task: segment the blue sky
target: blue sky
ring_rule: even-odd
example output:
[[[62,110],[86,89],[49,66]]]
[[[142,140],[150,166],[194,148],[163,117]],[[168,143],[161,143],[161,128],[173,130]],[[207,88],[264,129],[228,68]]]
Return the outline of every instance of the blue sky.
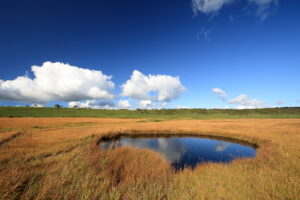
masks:
[[[72,0],[16,1],[0,1],[0,93],[0,105],[12,105],[41,104],[51,106],[57,102],[66,106],[71,102],[75,105],[92,105],[114,107],[122,106],[129,107],[159,107],[224,108],[246,108],[300,105],[300,2],[296,0],[285,1],[281,0],[156,0],[149,1],[133,0],[112,0],[86,1]],[[41,67],[39,81],[34,81],[36,75],[30,70],[33,65]],[[86,78],[91,70],[101,71],[103,75],[92,78]],[[81,81],[77,88],[73,88],[70,81]],[[82,73],[77,73],[79,68],[89,70]],[[24,77],[26,84],[18,79],[19,75]],[[44,88],[43,79],[48,88]],[[54,80],[48,77],[59,77]],[[104,76],[112,76],[111,80]],[[108,86],[111,82],[115,87]],[[98,90],[91,90],[94,86]],[[110,95],[102,93],[107,91]],[[41,70],[48,68],[53,70]]]

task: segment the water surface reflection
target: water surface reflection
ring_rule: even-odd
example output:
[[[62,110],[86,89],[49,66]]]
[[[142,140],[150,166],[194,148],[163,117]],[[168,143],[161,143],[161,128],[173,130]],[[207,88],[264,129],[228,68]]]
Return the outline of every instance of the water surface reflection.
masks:
[[[167,137],[160,136],[156,137],[137,137],[123,136],[116,139],[109,141],[102,141],[100,144],[101,148],[106,149],[111,148],[115,148],[123,146],[129,146],[137,148],[147,148],[157,152],[163,155],[171,164],[175,169],[181,169],[185,167],[185,166],[194,167],[199,163],[204,162],[229,162],[236,158],[241,158],[254,157],[256,153],[255,148],[237,143],[224,141],[220,140],[196,137],[181,137],[177,136]]]

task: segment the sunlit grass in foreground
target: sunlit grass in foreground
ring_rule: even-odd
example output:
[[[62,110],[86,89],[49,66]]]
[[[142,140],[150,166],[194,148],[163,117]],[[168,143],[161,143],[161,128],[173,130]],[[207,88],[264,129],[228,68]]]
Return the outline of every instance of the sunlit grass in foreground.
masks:
[[[300,145],[300,119],[255,119],[179,120],[157,121],[149,119],[120,119],[98,118],[0,118],[0,199],[271,199],[297,199],[300,195]],[[233,138],[258,144],[257,155],[254,159],[238,159],[229,164],[219,164],[209,163],[200,165],[193,170],[187,169],[181,172],[175,172],[162,156],[149,150],[124,147],[109,151],[101,150],[96,144],[103,135],[115,135],[119,133],[136,134],[155,134],[160,133],[169,134],[174,132],[184,134],[205,134]]]

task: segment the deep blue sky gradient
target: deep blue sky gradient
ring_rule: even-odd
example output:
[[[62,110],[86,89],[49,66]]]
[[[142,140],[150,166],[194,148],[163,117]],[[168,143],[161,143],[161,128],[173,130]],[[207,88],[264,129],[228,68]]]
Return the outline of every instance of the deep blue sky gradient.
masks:
[[[280,0],[277,8],[272,10],[272,14],[264,22],[255,16],[255,8],[250,6],[245,0],[223,7],[215,17],[199,13],[195,17],[190,0],[105,0],[93,1],[65,0],[19,1],[0,1],[0,80],[11,80],[30,71],[31,65],[40,65],[46,61],[67,63],[84,68],[101,70],[104,74],[112,75],[117,88],[116,93],[120,92],[119,86],[130,78],[132,72],[135,68],[145,74],[163,74],[178,76],[187,90],[179,99],[175,100],[172,104],[194,107],[222,107],[226,105],[212,93],[211,89],[217,87],[223,89],[232,99],[240,94],[246,94],[251,97],[265,102],[272,106],[277,106],[276,101],[285,101],[281,106],[296,106],[300,95],[300,2],[296,0]],[[201,34],[201,30],[209,30],[210,34],[208,40]],[[2,101],[0,105],[13,105],[21,103]]]

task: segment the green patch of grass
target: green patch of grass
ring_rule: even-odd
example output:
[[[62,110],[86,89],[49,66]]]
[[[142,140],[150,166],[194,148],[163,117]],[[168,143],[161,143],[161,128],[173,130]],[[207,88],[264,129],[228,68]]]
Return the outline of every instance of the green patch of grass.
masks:
[[[87,117],[110,118],[141,118],[160,119],[164,120],[173,119],[227,119],[250,118],[300,118],[300,107],[273,108],[255,109],[245,109],[241,110],[235,109],[162,109],[158,110],[158,109],[147,110],[143,109],[131,110],[116,110],[94,109],[84,109],[62,108],[59,109],[46,107],[44,108],[20,107],[0,107],[0,117]]]
[[[34,126],[30,128],[37,129],[42,129],[46,127],[37,126]]]
[[[0,128],[0,133],[8,132],[13,130],[13,128]]]

